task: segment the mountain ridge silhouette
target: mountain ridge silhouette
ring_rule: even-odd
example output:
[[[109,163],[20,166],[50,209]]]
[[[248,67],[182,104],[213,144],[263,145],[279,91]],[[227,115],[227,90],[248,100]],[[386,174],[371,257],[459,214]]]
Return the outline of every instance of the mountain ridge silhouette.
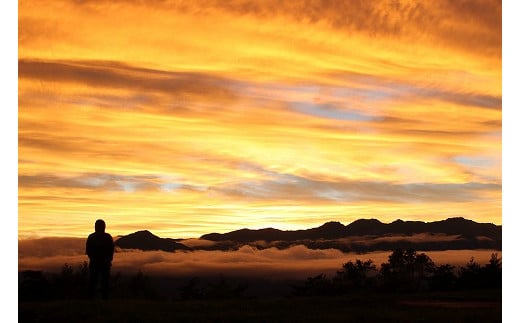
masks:
[[[300,230],[287,230],[285,231],[271,228],[251,230],[252,229],[242,229],[233,231],[226,233],[213,233],[202,235],[200,239],[215,241],[221,241],[228,240],[242,242],[251,242],[260,240],[269,241],[303,239],[334,239],[352,236],[382,235],[389,234],[403,234],[407,235],[423,233],[443,233],[451,235],[476,236],[482,236],[494,239],[501,239],[502,227],[491,223],[480,223],[460,217],[456,217],[443,220],[430,222],[416,221],[404,221],[399,219],[386,224],[376,219],[360,219],[352,222],[346,226],[336,221],[331,221],[315,228]]]
[[[213,242],[214,244],[189,247],[181,243],[183,239],[160,238],[147,230],[143,230],[121,237],[115,241],[115,245],[123,249],[160,250],[171,252],[179,251],[212,250],[220,250],[224,251],[237,250],[244,245],[250,245],[260,249],[274,247],[281,249],[288,248],[295,245],[303,245],[312,249],[338,249],[344,252],[366,252],[378,250],[392,250],[396,248],[412,248],[424,250],[475,249],[501,249],[502,226],[491,223],[480,223],[460,217],[454,217],[443,220],[430,222],[396,220],[390,223],[383,223],[376,219],[359,219],[346,225],[336,221],[329,221],[318,227],[298,230],[281,230],[273,228],[250,229],[245,228],[224,233],[211,233],[202,235],[199,239]],[[411,238],[421,234],[426,237],[423,241]]]

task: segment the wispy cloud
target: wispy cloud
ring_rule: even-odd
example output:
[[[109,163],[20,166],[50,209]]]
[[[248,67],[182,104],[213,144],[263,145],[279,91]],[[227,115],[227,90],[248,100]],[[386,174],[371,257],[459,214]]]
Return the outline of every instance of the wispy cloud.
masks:
[[[331,199],[346,202],[403,202],[412,203],[435,202],[467,202],[484,198],[478,193],[493,191],[499,194],[501,190],[500,184],[478,183],[420,183],[398,184],[386,182],[345,181],[341,182],[311,180],[293,175],[278,175],[275,180],[243,183],[223,189],[223,193],[261,199],[272,199],[274,195],[279,200],[308,200]]]
[[[501,223],[501,120],[502,116],[501,1],[452,2],[382,1],[374,2],[280,1],[166,1],[149,3],[140,1],[107,1],[85,2],[58,0],[35,4],[26,0],[19,3],[19,123],[19,236],[87,235],[94,220],[104,216],[115,234],[145,225],[171,236],[193,237],[206,232],[278,225],[286,229],[320,224],[329,219],[347,222],[362,217],[379,217],[384,221],[396,218],[430,220],[456,216]]]

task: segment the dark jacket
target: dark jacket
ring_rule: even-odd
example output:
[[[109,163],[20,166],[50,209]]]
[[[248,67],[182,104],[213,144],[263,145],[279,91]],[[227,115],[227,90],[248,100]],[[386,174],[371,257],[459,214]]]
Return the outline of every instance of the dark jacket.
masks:
[[[111,235],[105,232],[94,232],[89,235],[86,244],[86,253],[90,260],[91,264],[100,265],[106,265],[110,266],[113,258],[114,250],[114,243]]]

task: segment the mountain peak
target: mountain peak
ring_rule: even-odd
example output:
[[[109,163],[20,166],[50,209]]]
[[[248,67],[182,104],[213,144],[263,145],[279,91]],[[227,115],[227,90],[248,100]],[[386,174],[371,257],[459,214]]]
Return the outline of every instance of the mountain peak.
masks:
[[[346,228],[349,235],[375,235],[383,233],[385,224],[376,219],[359,219],[349,224]]]
[[[341,223],[337,221],[329,221],[320,226],[319,228],[325,228],[329,229],[340,228],[345,228],[345,226]]]
[[[150,237],[158,237],[151,232],[147,230],[139,230],[141,231],[137,231],[126,236],[133,236]]]
[[[345,233],[346,227],[338,221],[331,221],[327,222],[319,227],[313,229],[305,230],[300,230],[300,238],[307,239],[316,239],[325,238],[330,239],[339,238],[345,236],[346,232]],[[305,234],[306,231],[309,234]]]
[[[460,223],[471,222],[475,222],[470,220],[469,220],[462,217],[452,217],[447,219],[444,221],[449,222],[456,222]]]
[[[172,252],[176,250],[190,250],[190,248],[180,243],[175,242],[171,239],[165,238],[161,238],[153,234],[147,230],[141,230],[119,238],[115,241],[115,245],[121,248],[126,249],[156,250],[160,250],[165,251]]]

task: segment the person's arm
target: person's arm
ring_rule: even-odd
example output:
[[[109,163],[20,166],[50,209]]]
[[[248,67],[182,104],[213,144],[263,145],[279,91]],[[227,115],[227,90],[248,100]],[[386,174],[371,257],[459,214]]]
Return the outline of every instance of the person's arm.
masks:
[[[86,244],[85,252],[90,259],[91,256],[91,242],[90,235],[87,239]]]
[[[109,233],[108,235],[110,242],[110,250],[109,248],[110,261],[114,260],[113,259],[113,256],[115,248],[114,242],[112,237]]]
[[[112,242],[111,247],[111,256],[110,258],[112,262],[113,258],[115,248],[114,243],[112,238],[111,237]]]

